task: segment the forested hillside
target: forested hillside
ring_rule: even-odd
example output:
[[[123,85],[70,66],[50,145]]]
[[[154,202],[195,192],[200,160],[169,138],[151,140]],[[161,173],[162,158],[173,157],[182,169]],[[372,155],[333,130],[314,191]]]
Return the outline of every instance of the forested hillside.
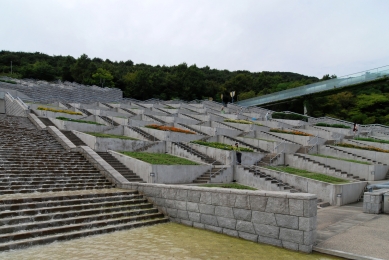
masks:
[[[236,91],[239,100],[279,91],[319,81],[319,79],[290,72],[265,72],[233,71],[212,69],[208,67],[199,68],[195,65],[189,66],[185,63],[174,66],[153,66],[145,64],[135,64],[131,60],[115,62],[98,58],[90,58],[85,54],[77,58],[69,56],[51,56],[41,53],[33,53],[0,51],[0,74],[14,77],[40,79],[49,81],[58,80],[76,82],[84,84],[119,88],[123,91],[125,96],[143,100],[151,98],[158,98],[163,100],[176,99],[189,100],[211,98],[220,102],[220,95],[223,94],[225,102],[231,101],[229,91]],[[324,116],[329,116],[363,124],[376,123],[389,125],[389,83],[386,79],[379,82],[366,84],[362,86],[334,94],[320,97],[316,95],[286,102],[269,108],[279,112],[287,110],[303,114],[303,102],[307,105],[309,115],[317,117]],[[326,75],[320,80],[325,80],[335,76]],[[13,74],[10,76],[11,60],[13,67]]]
[[[153,66],[145,64],[135,64],[131,60],[115,62],[98,58],[91,58],[84,54],[77,58],[69,56],[51,56],[41,53],[33,53],[0,51],[0,74],[10,76],[11,60],[13,67],[13,77],[41,79],[49,81],[58,80],[76,82],[89,85],[95,84],[101,86],[114,87],[122,89],[125,96],[143,100],[151,98],[157,98],[165,100],[174,99],[190,100],[208,98],[210,97],[220,102],[220,95],[223,94],[225,102],[230,101],[229,92],[235,90],[239,100],[303,85],[318,81],[320,79],[289,72],[259,72],[218,70],[207,67],[200,68],[195,65],[189,66],[185,63],[174,66]]]

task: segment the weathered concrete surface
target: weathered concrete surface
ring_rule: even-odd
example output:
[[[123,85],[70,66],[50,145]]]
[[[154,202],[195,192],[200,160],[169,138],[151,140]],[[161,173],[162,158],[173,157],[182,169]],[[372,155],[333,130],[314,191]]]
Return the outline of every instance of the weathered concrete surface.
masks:
[[[389,230],[388,226],[389,220],[389,215],[378,215],[366,214],[362,212],[362,203],[357,203],[346,206],[338,207],[330,207],[318,210],[317,217],[317,243],[313,250],[325,249],[329,254],[332,251],[339,256],[342,255],[338,251],[343,252],[343,257],[351,259],[389,259],[389,252],[388,248],[389,238]]]

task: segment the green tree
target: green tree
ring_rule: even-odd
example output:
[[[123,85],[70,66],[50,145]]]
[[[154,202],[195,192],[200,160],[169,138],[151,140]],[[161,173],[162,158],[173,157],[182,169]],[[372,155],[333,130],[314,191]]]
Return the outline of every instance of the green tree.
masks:
[[[113,78],[112,74],[109,71],[102,68],[98,68],[96,72],[96,73],[93,74],[92,77],[94,80],[95,84],[98,84],[104,87],[104,85],[110,87],[114,87]]]

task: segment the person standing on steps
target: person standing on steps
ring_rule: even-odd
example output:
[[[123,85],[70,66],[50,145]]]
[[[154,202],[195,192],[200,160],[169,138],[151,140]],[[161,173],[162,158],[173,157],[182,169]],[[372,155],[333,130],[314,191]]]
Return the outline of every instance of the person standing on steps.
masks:
[[[225,114],[224,107],[222,107],[221,110],[221,114]]]
[[[241,160],[242,152],[241,154],[240,149],[237,142],[236,144],[235,142],[235,146],[233,146],[233,150],[236,151],[237,164],[240,165],[241,165]]]
[[[355,121],[353,128],[354,138],[357,133],[358,131],[358,125]]]

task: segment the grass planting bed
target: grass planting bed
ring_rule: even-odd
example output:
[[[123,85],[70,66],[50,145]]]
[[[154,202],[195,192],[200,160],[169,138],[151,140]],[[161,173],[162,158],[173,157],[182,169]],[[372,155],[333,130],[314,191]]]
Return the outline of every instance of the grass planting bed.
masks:
[[[351,148],[363,150],[379,152],[389,153],[389,150],[387,150],[371,146],[365,146],[367,147],[355,145],[351,144],[341,143],[340,144],[336,145],[340,147]]]
[[[279,166],[275,167],[269,166],[265,168],[280,171],[299,176],[311,179],[329,183],[334,184],[340,184],[349,183],[349,181],[339,178],[319,173],[311,172],[304,170],[299,169],[286,166]]]
[[[364,141],[373,142],[387,144],[389,144],[389,141],[387,140],[380,140],[372,138],[365,138],[361,137],[357,137],[353,139],[355,140]]]
[[[139,140],[137,139],[126,136],[120,135],[107,134],[105,133],[92,132],[84,132],[90,135],[92,135],[96,137],[107,138],[113,138],[127,140]]]
[[[274,129],[270,129],[270,132],[285,134],[297,135],[302,136],[313,136],[313,135],[303,132],[295,130],[291,131],[289,131],[278,129],[272,128]]]
[[[119,153],[132,157],[145,162],[156,165],[201,165],[197,163],[186,159],[163,153],[153,153],[133,152],[129,152],[123,151]]]
[[[233,189],[248,190],[258,190],[252,187],[247,186],[235,183],[230,183],[228,184],[204,184],[199,186],[203,187],[226,188]]]
[[[362,164],[371,165],[371,163],[362,161],[355,160],[351,159],[347,159],[336,157],[330,156],[319,154],[311,154],[309,155],[316,156],[326,158],[334,159],[339,160],[351,162]]]
[[[241,120],[229,119],[225,119],[224,122],[234,123],[245,124],[254,124],[260,126],[262,126],[262,124],[257,123],[246,120]]]
[[[60,113],[64,113],[74,115],[84,115],[80,112],[76,112],[69,110],[61,109],[57,109],[48,107],[44,107],[40,106],[36,109],[40,110],[53,112]]]
[[[233,150],[233,146],[217,142],[213,142],[199,141],[191,141],[191,143],[202,145],[214,148],[225,150]],[[240,147],[239,147],[241,152],[253,152],[253,150],[248,148]]]

